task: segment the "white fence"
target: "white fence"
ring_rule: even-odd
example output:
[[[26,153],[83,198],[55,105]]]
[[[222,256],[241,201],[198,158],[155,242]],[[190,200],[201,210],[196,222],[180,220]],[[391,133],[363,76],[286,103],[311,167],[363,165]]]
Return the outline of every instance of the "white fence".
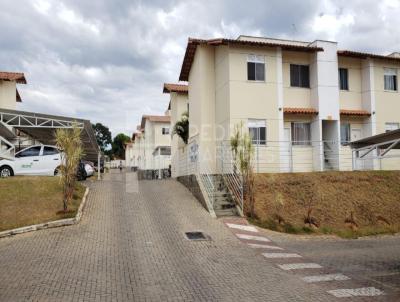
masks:
[[[335,141],[305,141],[299,142],[277,141],[255,141],[253,145],[253,168],[256,173],[302,172],[338,170],[342,171],[363,170],[400,170],[400,150],[392,150],[392,157],[384,158],[379,158],[378,154],[371,153],[362,158],[355,157],[351,148],[343,143]],[[218,170],[222,173],[228,172],[232,159],[230,141],[222,141],[217,148],[217,161],[223,162],[219,166]]]

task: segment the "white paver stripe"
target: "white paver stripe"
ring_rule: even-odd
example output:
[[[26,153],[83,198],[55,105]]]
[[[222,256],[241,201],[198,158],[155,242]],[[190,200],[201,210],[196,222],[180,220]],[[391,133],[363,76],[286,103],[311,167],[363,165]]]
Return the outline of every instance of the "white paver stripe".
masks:
[[[283,250],[283,248],[277,246],[273,246],[264,244],[260,244],[248,243],[248,247],[249,246],[253,248],[261,248],[270,249],[279,250]]]
[[[339,298],[352,297],[360,296],[367,297],[383,295],[385,293],[384,292],[374,287],[363,287],[365,288],[345,289],[330,290],[327,292]]]
[[[341,281],[350,280],[350,278],[342,274],[326,274],[324,275],[308,276],[301,278],[306,282],[310,283],[317,282],[336,281]]]
[[[293,253],[263,253],[262,255],[267,258],[300,258],[303,256]]]
[[[293,263],[289,264],[286,264],[278,265],[281,269],[286,270],[304,269],[315,269],[322,268],[322,266],[316,263]]]
[[[258,231],[255,227],[247,225],[243,225],[237,224],[227,223],[227,226],[231,228],[238,229],[251,232],[258,232]]]
[[[267,238],[260,236],[251,235],[243,234],[239,234],[241,233],[235,235],[240,239],[251,240],[266,242],[270,242],[271,241]]]

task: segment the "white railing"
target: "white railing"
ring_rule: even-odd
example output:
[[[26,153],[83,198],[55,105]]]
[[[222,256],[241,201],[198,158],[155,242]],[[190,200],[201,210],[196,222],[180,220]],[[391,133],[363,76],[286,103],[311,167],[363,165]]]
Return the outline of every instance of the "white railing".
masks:
[[[13,159],[15,155],[15,148],[14,144],[13,144],[1,136],[0,137],[0,159]]]
[[[213,176],[209,167],[206,163],[202,162],[201,165],[201,172],[199,172],[199,178],[205,190],[212,208],[213,206],[214,208],[215,197],[216,187],[215,189],[215,184]]]
[[[229,145],[225,142],[221,142],[217,150],[217,164],[219,172],[222,176],[223,180],[231,195],[237,205],[240,209],[241,213],[243,213],[244,184],[242,175],[239,168],[236,163],[229,143]]]
[[[392,156],[379,158],[372,152],[364,157],[355,157],[351,148],[344,142],[329,140],[325,141],[303,141],[299,142],[281,141],[255,141],[253,145],[254,149],[253,158],[253,164],[254,172],[259,173],[311,172],[330,170],[348,171],[357,170],[400,170],[400,150],[390,150]],[[230,141],[223,141],[218,147],[218,152],[219,161],[223,161],[224,165],[219,164],[219,174],[227,173],[233,169],[230,167],[232,160]]]

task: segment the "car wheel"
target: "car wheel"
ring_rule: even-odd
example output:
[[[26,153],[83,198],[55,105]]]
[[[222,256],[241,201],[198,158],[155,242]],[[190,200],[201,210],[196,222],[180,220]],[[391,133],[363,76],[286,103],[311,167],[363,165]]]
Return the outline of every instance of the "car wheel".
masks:
[[[4,166],[0,167],[0,177],[2,178],[6,178],[12,176],[13,176],[13,171],[11,167],[7,166]]]
[[[57,167],[54,171],[54,176],[61,176],[61,174],[60,167]]]

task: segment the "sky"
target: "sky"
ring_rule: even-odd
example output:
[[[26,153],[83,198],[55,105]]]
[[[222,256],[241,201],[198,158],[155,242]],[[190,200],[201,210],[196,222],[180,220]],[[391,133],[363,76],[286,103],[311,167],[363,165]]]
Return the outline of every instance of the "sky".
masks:
[[[220,1],[162,0],[139,1],[133,0],[24,0],[12,1],[0,0],[0,70],[24,72],[29,84],[18,87],[24,102],[17,109],[90,119],[94,123],[99,122],[109,127],[114,136],[121,132],[131,135],[143,114],[163,114],[168,106],[169,96],[162,93],[163,82],[177,82],[187,42],[188,37],[205,38],[214,38],[218,37],[235,38],[241,34],[311,41],[318,39],[339,41],[338,48],[386,54],[400,50],[400,0],[345,0],[304,0],[300,1],[288,0],[224,0]]]

